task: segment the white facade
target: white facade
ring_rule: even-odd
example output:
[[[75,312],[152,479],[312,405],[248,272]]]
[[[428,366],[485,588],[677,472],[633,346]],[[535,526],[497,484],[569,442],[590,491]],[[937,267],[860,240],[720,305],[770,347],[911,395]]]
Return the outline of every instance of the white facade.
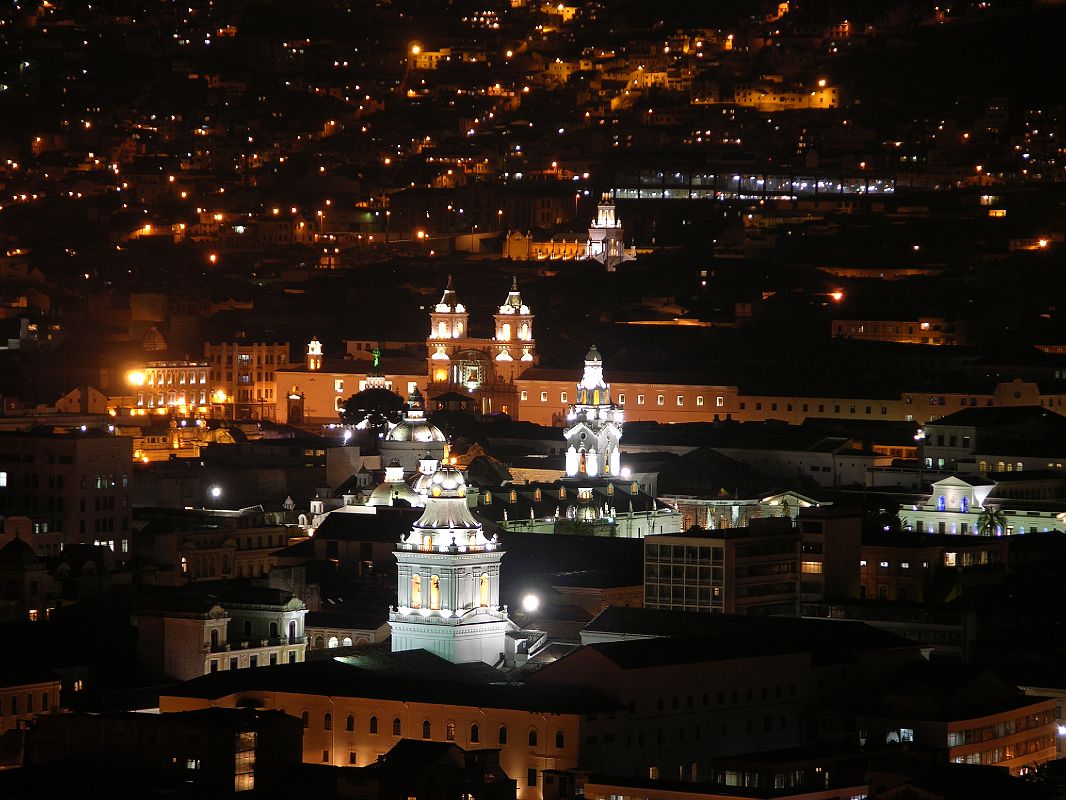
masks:
[[[586,253],[587,258],[600,262],[610,271],[614,271],[619,263],[635,259],[633,253],[625,249],[622,224],[616,217],[614,203],[608,195],[604,194],[598,206],[596,218],[590,227]]]
[[[570,406],[567,416],[567,428],[563,431],[567,442],[566,461],[566,475],[570,478],[617,476],[621,471],[619,445],[623,420],[623,410],[611,402],[610,387],[604,380],[602,359],[594,345],[587,354],[582,380],[577,384],[576,403]]]
[[[995,536],[1061,531],[1066,531],[1066,504],[1044,503],[997,497],[997,486],[991,482],[972,482],[957,476],[950,476],[932,484],[932,493],[921,503],[900,510],[899,515],[902,528],[920,533],[974,535],[979,533],[979,520],[987,507],[996,507],[1002,512],[1004,523],[996,526]]]
[[[457,469],[447,465],[439,468],[429,480],[425,511],[410,533],[397,547],[397,605],[390,613],[393,652],[423,648],[455,663],[478,661],[496,665],[502,658],[506,632],[515,628],[508,618],[506,608],[499,605],[499,575],[503,551],[495,540],[486,539],[481,525],[472,516],[467,505],[465,481]]]
[[[511,289],[504,303],[495,315],[495,338],[499,345],[495,360],[501,362],[517,360],[531,364],[534,358],[533,315],[529,307],[523,303],[517,285],[517,279],[513,278]]]

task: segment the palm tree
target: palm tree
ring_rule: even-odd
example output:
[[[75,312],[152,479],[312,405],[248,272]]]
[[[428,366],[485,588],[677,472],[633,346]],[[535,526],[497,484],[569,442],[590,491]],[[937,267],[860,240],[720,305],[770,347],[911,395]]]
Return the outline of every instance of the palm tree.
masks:
[[[997,505],[989,504],[984,507],[977,521],[976,527],[979,534],[983,536],[994,536],[1001,532],[1005,532],[1007,527],[1007,521],[1006,516],[1001,507]]]

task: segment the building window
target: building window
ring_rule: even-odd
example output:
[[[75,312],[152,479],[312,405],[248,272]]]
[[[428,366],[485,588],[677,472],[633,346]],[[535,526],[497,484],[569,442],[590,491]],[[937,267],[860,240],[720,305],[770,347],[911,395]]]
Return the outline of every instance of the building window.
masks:
[[[563,390],[560,394],[560,402],[565,403],[567,402],[567,392]]]
[[[823,570],[823,566],[821,562],[813,561],[803,561],[801,564],[801,572],[809,574],[821,574]]]
[[[470,732],[470,743],[479,743],[479,725],[475,723],[471,725]]]
[[[683,406],[684,399],[683,395],[677,395],[676,400],[676,405],[679,406]]]
[[[536,747],[538,743],[538,735],[536,729],[530,729],[528,736],[528,745],[531,747]]]
[[[537,783],[537,768],[529,768],[527,771],[527,785],[530,787],[535,787]]]
[[[301,715],[302,724],[305,729],[309,728],[309,711],[303,711]]]
[[[371,716],[369,720],[369,734],[378,734],[378,718],[375,716]]]
[[[563,749],[565,742],[564,735],[562,731],[557,731],[555,738],[555,745],[557,749]]]
[[[446,724],[446,741],[455,741],[455,725],[453,721],[448,721]]]
[[[402,732],[402,724],[400,718],[395,717],[392,723],[392,732],[393,736],[401,736]]]
[[[643,405],[645,400],[645,396],[642,394],[638,394],[637,399],[637,405]]]
[[[498,733],[498,744],[503,745],[507,745],[508,734],[506,726],[500,726]]]
[[[431,724],[429,720],[424,720],[422,724],[422,739],[431,739]]]
[[[546,391],[542,391],[540,395],[540,398],[541,402],[547,402],[547,393]]]
[[[344,393],[344,379],[335,379],[335,391],[338,393]]]
[[[528,394],[527,390],[522,390],[521,393],[521,400],[525,402],[528,398]]]
[[[620,392],[617,396],[617,401],[620,405],[625,403],[625,394]]]
[[[657,397],[657,405],[662,406],[664,405],[665,401],[665,396],[661,394],[660,393]]]
[[[354,732],[355,728],[355,719],[354,715],[350,714],[346,716],[345,727],[346,732]]]
[[[697,396],[696,399],[696,403],[697,407],[701,407],[704,406],[704,400],[703,396]]]
[[[324,715],[323,725],[324,723],[324,730],[331,731],[333,726],[332,723],[332,715],[330,712],[326,712]]]

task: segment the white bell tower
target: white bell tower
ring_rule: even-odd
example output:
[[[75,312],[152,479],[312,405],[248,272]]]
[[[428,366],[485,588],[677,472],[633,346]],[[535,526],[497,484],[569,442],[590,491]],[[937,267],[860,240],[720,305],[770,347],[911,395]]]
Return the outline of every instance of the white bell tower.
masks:
[[[576,402],[569,407],[564,435],[567,441],[566,474],[568,478],[580,478],[616,476],[620,473],[619,443],[623,421],[623,410],[611,401],[610,386],[603,378],[603,361],[594,344],[586,356],[583,377],[577,385]]]
[[[498,372],[504,377],[514,378],[536,362],[535,345],[533,334],[533,322],[534,316],[529,307],[523,303],[517,284],[517,279],[513,276],[511,289],[495,316],[495,358]],[[512,362],[518,362],[517,366]]]
[[[428,480],[425,511],[408,536],[399,542],[394,554],[397,560],[397,605],[389,614],[393,652],[424,648],[454,663],[482,661],[492,666],[503,658],[506,633],[516,628],[499,602],[499,575],[503,550],[495,540],[486,539],[481,525],[472,516],[467,505],[465,482],[461,473],[452,466],[443,465]]]

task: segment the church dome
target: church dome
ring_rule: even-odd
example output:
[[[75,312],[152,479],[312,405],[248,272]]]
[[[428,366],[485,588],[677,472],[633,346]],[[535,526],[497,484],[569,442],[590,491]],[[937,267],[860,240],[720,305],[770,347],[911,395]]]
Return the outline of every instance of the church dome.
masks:
[[[446,441],[444,434],[427,420],[420,417],[418,418],[407,418],[393,427],[385,437],[387,441],[396,442],[437,442],[442,443]]]
[[[404,504],[414,507],[421,507],[425,505],[425,499],[403,481],[390,482],[386,481],[373,489],[365,505],[372,506],[385,506],[398,505],[395,501],[400,500]]]
[[[481,524],[474,519],[467,504],[467,488],[463,475],[454,467],[444,464],[429,479],[429,491],[425,501],[425,511],[413,527],[407,543],[423,547],[430,546],[437,549],[455,544],[462,547],[482,546],[487,543]]]
[[[586,362],[602,362],[602,357],[599,352],[595,344],[592,345],[585,358]]]

